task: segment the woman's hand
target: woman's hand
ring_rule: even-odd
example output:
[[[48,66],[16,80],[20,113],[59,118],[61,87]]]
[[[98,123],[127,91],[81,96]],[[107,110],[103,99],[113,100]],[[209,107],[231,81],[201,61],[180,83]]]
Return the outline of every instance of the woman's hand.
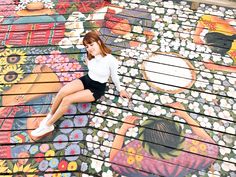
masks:
[[[169,106],[173,108],[174,110],[175,108],[175,112],[171,114],[178,116],[183,117],[187,114],[185,110],[185,108],[182,104],[178,102],[174,102],[174,103],[167,104],[167,106]]]
[[[125,98],[131,99],[129,98],[131,98],[128,92],[124,90],[121,90],[120,93],[120,97]]]
[[[193,38],[193,42],[196,44],[200,44],[200,45],[204,44],[203,40],[198,36],[196,36]]]
[[[122,129],[126,132],[129,128],[132,128],[136,126],[135,121],[138,120],[139,120],[139,118],[135,116],[130,116],[132,115],[128,116],[124,119],[124,122],[121,128]]]

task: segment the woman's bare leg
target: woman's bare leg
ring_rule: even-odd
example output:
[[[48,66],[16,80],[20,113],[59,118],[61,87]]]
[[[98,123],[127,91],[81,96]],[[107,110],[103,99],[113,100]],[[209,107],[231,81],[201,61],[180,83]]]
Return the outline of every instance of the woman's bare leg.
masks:
[[[70,82],[61,88],[57,94],[55,98],[51,107],[51,114],[53,115],[56,111],[62,100],[65,96],[72,94],[79,91],[84,90],[84,87],[82,81],[78,79],[79,80],[75,80]]]
[[[90,90],[86,89],[86,90],[79,91],[75,93],[68,95],[63,98],[62,99],[60,103],[60,104],[50,120],[46,123],[47,126],[51,126],[53,124],[61,117],[66,113],[69,107],[72,103],[76,103],[91,102],[95,100],[95,99],[92,92]]]
[[[42,123],[45,119],[46,120],[45,122],[41,124],[41,121],[39,127],[31,132],[31,137],[32,135],[35,139],[36,138],[43,136],[48,133],[54,130],[54,126],[53,124],[61,117],[62,117],[72,103],[89,102],[91,102],[95,100],[91,91],[87,89],[85,90],[83,90],[73,93],[62,98],[61,97],[61,101],[55,112],[52,116],[42,120]]]

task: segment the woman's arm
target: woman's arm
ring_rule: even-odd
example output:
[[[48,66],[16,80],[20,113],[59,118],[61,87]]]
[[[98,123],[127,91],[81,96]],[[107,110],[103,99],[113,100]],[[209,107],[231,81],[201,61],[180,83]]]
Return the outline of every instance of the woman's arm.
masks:
[[[203,128],[201,128],[199,124],[186,113],[185,108],[181,103],[177,102],[173,103],[167,105],[174,108],[177,108],[173,114],[183,118],[189,125],[191,128],[194,134],[195,134],[204,139],[209,141],[214,142],[214,141]],[[181,110],[176,110],[179,109]]]
[[[200,38],[200,34],[201,34],[205,26],[201,20],[201,18],[200,18],[196,27],[195,33],[193,38],[193,42],[197,44],[203,44],[204,43],[202,39]]]
[[[214,64],[213,62],[209,60],[210,61],[206,62],[203,63],[206,68],[210,70],[222,71],[231,72],[236,72],[236,66],[223,66],[218,64]]]
[[[126,133],[128,129],[133,127],[135,126],[134,122],[138,119],[140,118],[133,116],[127,116],[124,120],[124,122],[121,127],[116,136],[115,137],[114,142],[113,140],[112,147],[110,153],[110,161],[112,161],[117,154],[122,148],[124,142],[124,138]]]
[[[112,80],[115,85],[117,90],[120,91],[121,89],[120,83],[120,79],[118,73],[118,69],[119,65],[117,59],[113,56],[111,55],[109,66],[110,68],[110,73]]]
[[[236,20],[234,19],[226,19],[226,22],[228,22],[230,26],[231,23],[235,24],[236,22]]]
[[[121,97],[124,97],[130,99],[130,97],[127,91],[124,90],[124,88],[122,88],[120,83],[120,79],[118,75],[118,70],[119,64],[118,66],[118,61],[112,56],[110,64],[110,71],[112,80],[116,87],[116,88],[119,92]]]

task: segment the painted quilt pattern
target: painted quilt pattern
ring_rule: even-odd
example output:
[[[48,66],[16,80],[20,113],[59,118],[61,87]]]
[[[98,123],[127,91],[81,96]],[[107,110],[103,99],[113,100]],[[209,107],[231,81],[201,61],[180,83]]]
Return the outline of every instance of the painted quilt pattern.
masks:
[[[236,10],[212,5],[201,4],[196,11],[191,10],[189,2],[132,0],[113,1],[99,0],[0,0],[0,94],[1,105],[0,110],[0,176],[16,176],[43,177],[56,176],[73,177],[77,176],[88,177],[92,176],[115,177],[121,176],[134,177],[158,176],[173,177],[219,177],[223,176],[236,177],[236,160],[235,156],[236,146],[235,130],[236,106],[236,68],[235,64],[236,56]],[[109,84],[105,95],[95,103],[72,104],[67,112],[55,125],[55,131],[40,139],[33,139],[28,135],[48,113],[56,93],[65,84],[86,74],[87,68],[84,62],[86,55],[86,50],[82,44],[83,35],[90,30],[98,31],[102,39],[112,50],[113,54],[120,62],[119,73],[123,87],[132,94],[132,100],[120,99],[113,83]]]

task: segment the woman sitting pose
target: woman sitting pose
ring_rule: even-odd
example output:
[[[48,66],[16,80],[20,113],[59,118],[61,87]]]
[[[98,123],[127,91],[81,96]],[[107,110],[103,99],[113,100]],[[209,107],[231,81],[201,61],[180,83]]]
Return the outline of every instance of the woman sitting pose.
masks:
[[[86,46],[88,59],[86,61],[88,68],[88,74],[84,76],[77,80],[72,81],[60,89],[60,90],[56,96],[54,101],[51,107],[50,113],[40,122],[39,127],[31,132],[32,137],[39,137],[44,135],[54,130],[54,124],[68,109],[71,104],[74,103],[93,102],[99,99],[105,93],[106,83],[111,75],[112,80],[115,85],[117,90],[120,92],[120,96],[123,97],[130,98],[128,92],[127,92],[121,88],[118,73],[118,63],[115,57],[109,53],[112,51],[105,45],[96,32],[93,31],[86,34],[83,40],[83,45]]]

